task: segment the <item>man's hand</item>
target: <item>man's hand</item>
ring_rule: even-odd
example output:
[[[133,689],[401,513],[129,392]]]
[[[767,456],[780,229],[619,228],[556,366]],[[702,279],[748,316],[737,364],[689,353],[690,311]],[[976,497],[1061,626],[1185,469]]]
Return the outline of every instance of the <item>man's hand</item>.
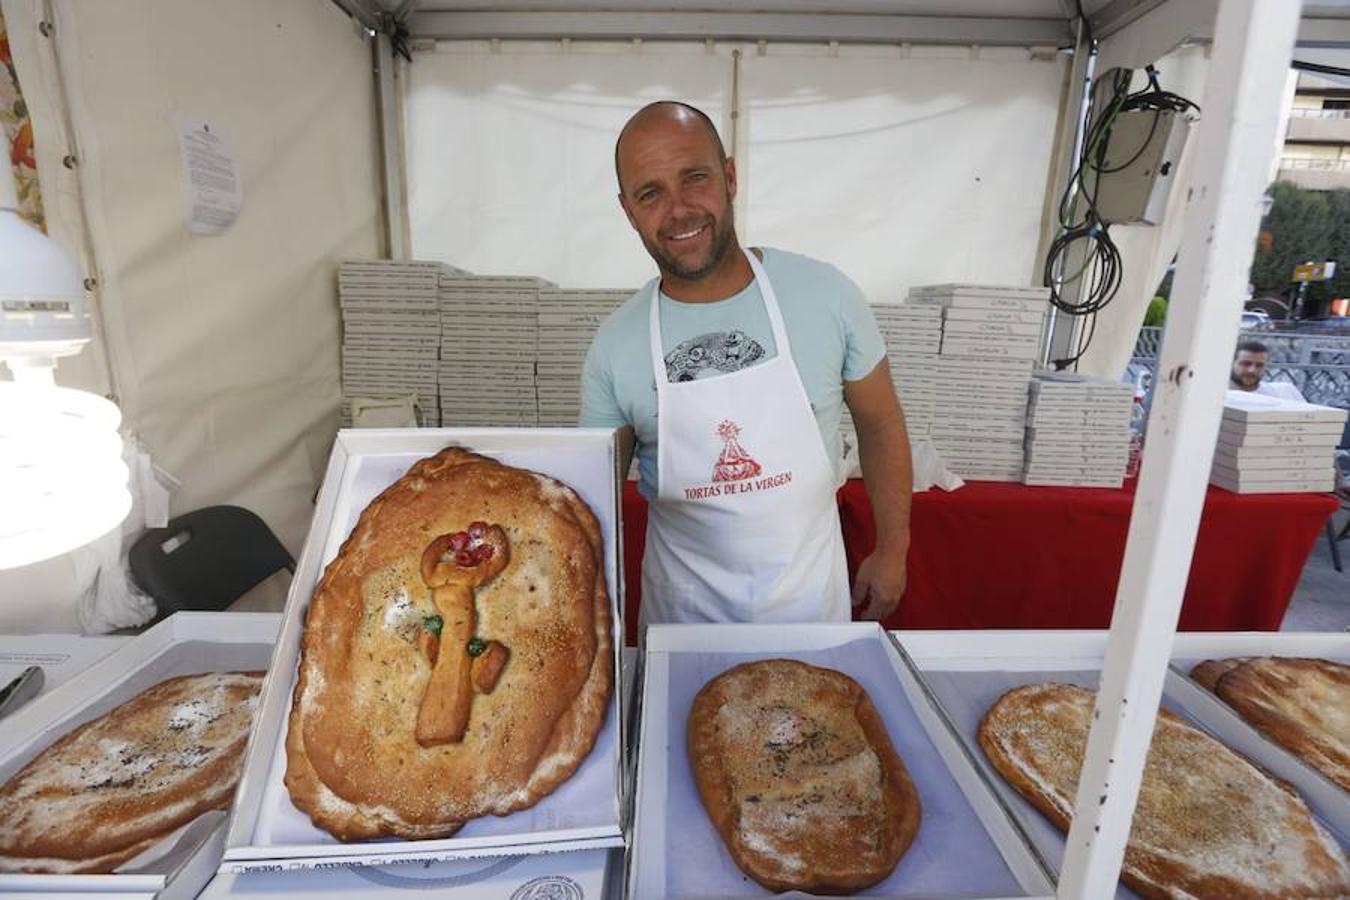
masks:
[[[905,552],[886,552],[878,549],[860,564],[852,593],[854,607],[865,604],[860,614],[862,620],[881,621],[895,611],[906,589],[907,577],[907,561]]]
[[[895,393],[887,362],[884,356],[871,373],[858,381],[844,381],[844,395],[856,427],[860,465],[872,509],[877,539],[876,549],[859,567],[852,594],[855,606],[865,604],[861,617],[866,620],[879,621],[896,609],[906,588],[912,482],[910,448],[902,411]]]

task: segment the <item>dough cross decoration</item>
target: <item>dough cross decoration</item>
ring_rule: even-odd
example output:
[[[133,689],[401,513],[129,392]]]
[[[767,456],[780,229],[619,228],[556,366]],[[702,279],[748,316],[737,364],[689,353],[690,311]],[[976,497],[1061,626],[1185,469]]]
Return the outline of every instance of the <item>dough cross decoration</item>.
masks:
[[[509,544],[502,527],[475,521],[466,531],[440,535],[429,544],[423,554],[420,567],[423,580],[432,590],[432,599],[443,621],[438,641],[426,649],[434,667],[419,709],[414,738],[424,747],[460,742],[466,731],[474,692],[490,693],[510,655],[507,648],[495,640],[487,643],[481,653],[471,655],[469,643],[476,640],[477,617],[475,603],[477,591],[500,573],[509,562]]]

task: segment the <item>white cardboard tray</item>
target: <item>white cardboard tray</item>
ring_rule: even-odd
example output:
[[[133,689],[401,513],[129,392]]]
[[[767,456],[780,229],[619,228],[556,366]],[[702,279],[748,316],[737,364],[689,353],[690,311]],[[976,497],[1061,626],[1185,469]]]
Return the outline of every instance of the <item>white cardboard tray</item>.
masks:
[[[6,684],[30,666],[40,666],[43,671],[43,686],[40,697],[130,640],[129,636],[83,636],[71,634],[35,634],[31,635],[0,635],[0,687]]]
[[[770,893],[741,874],[702,809],[686,754],[685,721],[694,696],[705,682],[731,666],[750,659],[787,657],[844,671],[867,689],[919,791],[924,813],[919,833],[892,875],[863,895],[870,897],[1049,897],[1053,892],[1046,872],[927,697],[895,647],[878,625],[867,623],[798,625],[654,625],[646,632],[634,834],[629,863],[628,896],[646,899],[766,896]]]
[[[221,872],[266,871],[445,860],[618,846],[623,843],[621,820],[624,786],[621,757],[623,726],[617,690],[594,749],[573,776],[535,806],[504,817],[487,816],[471,821],[452,838],[410,841],[396,839],[343,843],[315,826],[292,805],[284,785],[286,729],[305,618],[314,585],[369,501],[417,461],[453,443],[508,463],[555,477],[573,487],[596,514],[602,531],[613,628],[616,674],[623,640],[619,538],[620,531],[615,433],[602,429],[344,429],[333,448],[312,524],[297,566],[276,651],[263,696],[225,846]]]
[[[277,614],[180,612],[123,644],[108,655],[5,718],[0,753],[0,784],[45,748],[75,728],[106,713],[150,687],[170,677],[214,671],[261,670],[267,666],[281,617]],[[0,874],[0,897],[30,896],[48,898],[93,894],[106,897],[178,900],[194,897],[215,871],[225,837],[223,823],[198,844],[174,851],[154,866],[149,874],[67,875]]]
[[[619,850],[597,849],[562,853],[546,853],[467,860],[379,866],[348,866],[321,869],[217,874],[200,896],[200,900],[220,900],[235,897],[251,900],[323,900],[430,895],[440,900],[547,900],[554,897],[569,900],[603,900],[607,881],[620,879],[623,859]]]
[[[1030,631],[900,632],[894,633],[914,661],[924,683],[942,707],[969,752],[1038,851],[1057,874],[1064,854],[1065,836],[996,773],[978,748],[975,733],[980,717],[999,696],[1017,685],[1048,680],[1072,683],[1096,690],[1108,635],[1106,631]],[[1281,647],[1287,655],[1323,655],[1338,644],[1344,649],[1345,635],[1291,634],[1238,635],[1222,633],[1178,634],[1174,644],[1173,659],[1208,658],[1215,654],[1242,655],[1225,649],[1248,639],[1250,646]],[[1272,763],[1271,745],[1250,729],[1227,722],[1221,730],[1210,725],[1220,717],[1202,716],[1194,705],[1196,687],[1174,671],[1167,672],[1162,704],[1265,769],[1285,778]],[[1335,796],[1323,791],[1311,792],[1300,788],[1301,795],[1325,827],[1345,845],[1349,835],[1339,823],[1345,821],[1344,795]],[[1138,896],[1122,885],[1115,895],[1122,900],[1133,900]]]

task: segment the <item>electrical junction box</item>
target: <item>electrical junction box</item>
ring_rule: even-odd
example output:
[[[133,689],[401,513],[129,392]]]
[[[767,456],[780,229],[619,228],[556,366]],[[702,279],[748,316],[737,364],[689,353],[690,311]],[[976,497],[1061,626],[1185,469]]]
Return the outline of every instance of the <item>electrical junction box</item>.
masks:
[[[1108,143],[1098,175],[1095,205],[1100,219],[1109,224],[1157,224],[1161,219],[1177,176],[1178,163],[1191,124],[1184,113],[1162,110],[1132,110],[1118,114],[1111,127]]]

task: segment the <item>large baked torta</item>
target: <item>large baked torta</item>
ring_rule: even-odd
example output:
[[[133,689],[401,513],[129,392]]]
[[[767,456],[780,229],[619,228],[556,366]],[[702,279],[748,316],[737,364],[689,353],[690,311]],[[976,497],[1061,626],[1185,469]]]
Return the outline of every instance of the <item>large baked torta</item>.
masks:
[[[321,827],[343,840],[391,835],[420,838],[452,835],[466,820],[488,814],[501,815],[533,805],[571,775],[590,751],[604,720],[613,679],[613,645],[600,530],[592,512],[571,488],[553,479],[453,447],[420,461],[369,504],[313,593],[306,621],[299,672],[288,725],[286,783],[293,802]],[[468,621],[449,609],[463,607]]]
[[[261,673],[234,672],[182,676],[163,681],[102,716],[79,727],[49,746],[0,787],[0,872],[61,873],[107,873],[205,811],[229,806],[240,773],[244,749],[261,683]]]
[[[918,794],[864,688],[843,673],[783,658],[740,664],[708,682],[697,695],[688,718],[688,753],[703,805],[736,864],[755,881],[774,891],[797,890],[820,894],[846,894],[860,891],[886,878],[909,847],[920,825],[921,809]]]
[[[1291,790],[1215,740],[1165,710],[1160,709],[1126,851],[1121,879],[1143,897],[1171,900],[1251,900],[1258,898],[1343,898],[1350,894],[1350,869],[1338,844],[1313,818],[1305,803]],[[1094,700],[1093,692],[1068,684],[1030,684],[1005,693],[986,713],[977,731],[980,747],[1001,776],[1061,830],[1069,830]]]

